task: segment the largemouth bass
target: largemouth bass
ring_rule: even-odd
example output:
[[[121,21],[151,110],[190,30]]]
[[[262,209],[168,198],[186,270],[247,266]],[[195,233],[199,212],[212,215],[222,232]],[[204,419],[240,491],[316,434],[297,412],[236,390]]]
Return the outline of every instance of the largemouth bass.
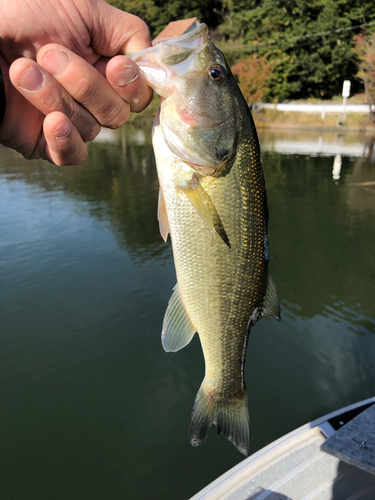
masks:
[[[149,84],[162,97],[153,128],[153,142],[160,185],[158,216],[161,234],[165,240],[170,233],[177,276],[177,284],[168,305],[162,328],[162,343],[165,351],[177,351],[187,345],[198,331],[205,360],[205,376],[194,402],[189,428],[189,440],[195,447],[206,441],[212,422],[243,454],[248,455],[250,448],[250,421],[244,375],[245,359],[250,328],[260,319],[271,315],[280,320],[280,308],[274,282],[268,270],[268,211],[266,189],[257,134],[249,109],[222,54],[209,39],[207,25],[201,24],[197,29],[180,37],[160,42],[156,46],[132,55],[144,72]]]

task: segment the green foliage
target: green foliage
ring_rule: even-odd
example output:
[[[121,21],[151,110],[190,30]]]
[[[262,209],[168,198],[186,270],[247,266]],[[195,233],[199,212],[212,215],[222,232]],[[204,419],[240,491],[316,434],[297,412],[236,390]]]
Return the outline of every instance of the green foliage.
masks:
[[[351,79],[353,93],[363,89],[362,82],[358,75],[359,58],[355,51],[354,37],[365,30],[353,27],[374,22],[374,26],[367,28],[368,32],[375,31],[375,12],[373,0],[208,0],[204,2],[198,0],[107,0],[110,4],[141,17],[148,25],[153,38],[171,21],[196,16],[201,22],[206,22],[215,38],[222,39],[219,44],[231,66],[240,60],[253,56],[270,64],[274,69],[267,73],[267,79],[264,86],[263,100],[278,101],[294,98],[307,98],[311,97],[327,99],[341,93],[342,84],[345,79]]]
[[[360,60],[357,76],[362,80],[364,84],[367,101],[370,106],[375,105],[375,32],[372,35],[366,36],[362,34],[355,37],[355,52]],[[375,122],[375,114],[370,109],[370,117],[373,122]]]
[[[352,79],[352,88],[355,92],[361,85],[355,78],[357,71],[357,63],[353,49],[353,37],[360,29],[349,29],[354,26],[375,21],[375,13],[372,0],[317,0],[313,1],[301,0],[241,0],[237,3],[233,0],[224,0],[224,6],[228,10],[225,19],[219,29],[227,39],[236,39],[247,45],[242,50],[256,51],[259,56],[267,55],[268,61],[277,60],[277,65],[267,81],[268,90],[264,98],[268,100],[283,100],[289,98],[299,98],[314,97],[329,98],[341,92],[343,79]]]
[[[136,15],[141,18],[148,24],[150,31],[152,37],[156,36],[169,22],[176,20],[194,17],[198,17],[199,21],[208,24],[211,28],[215,28],[221,18],[217,12],[222,6],[222,2],[218,0],[207,0],[203,2],[199,0],[113,0],[105,0],[110,4],[125,11]]]

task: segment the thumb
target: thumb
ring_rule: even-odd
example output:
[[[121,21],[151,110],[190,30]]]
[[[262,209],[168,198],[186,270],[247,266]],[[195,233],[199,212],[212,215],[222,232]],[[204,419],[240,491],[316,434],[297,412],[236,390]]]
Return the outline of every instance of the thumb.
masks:
[[[90,10],[91,24],[89,27],[91,38],[91,45],[95,52],[103,56],[111,57],[118,54],[127,54],[148,48],[151,44],[149,30],[145,22],[138,17],[120,10],[110,5],[103,0],[95,0],[89,3],[94,4]]]

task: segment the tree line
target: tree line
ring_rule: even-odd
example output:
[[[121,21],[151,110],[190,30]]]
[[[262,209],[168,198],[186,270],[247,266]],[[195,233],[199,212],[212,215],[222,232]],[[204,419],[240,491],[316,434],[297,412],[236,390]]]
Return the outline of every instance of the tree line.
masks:
[[[113,5],[141,17],[148,25],[153,38],[171,21],[195,16],[210,27],[211,36],[225,54],[248,100],[279,101],[311,97],[329,99],[341,93],[343,81],[350,78],[352,85],[352,94],[365,90],[368,99],[375,103],[375,12],[373,0],[208,0],[204,2],[197,0],[106,0]]]

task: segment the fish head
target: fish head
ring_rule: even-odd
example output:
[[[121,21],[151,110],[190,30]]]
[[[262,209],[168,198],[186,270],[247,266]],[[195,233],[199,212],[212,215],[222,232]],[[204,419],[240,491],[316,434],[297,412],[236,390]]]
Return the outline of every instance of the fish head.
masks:
[[[131,56],[144,71],[148,84],[162,97],[156,124],[160,124],[165,142],[173,153],[202,175],[213,175],[230,158],[236,147],[238,134],[238,121],[234,99],[237,87],[230,70],[221,51],[208,39],[208,27],[202,23],[198,28],[179,37],[158,42],[155,46],[135,54]]]

